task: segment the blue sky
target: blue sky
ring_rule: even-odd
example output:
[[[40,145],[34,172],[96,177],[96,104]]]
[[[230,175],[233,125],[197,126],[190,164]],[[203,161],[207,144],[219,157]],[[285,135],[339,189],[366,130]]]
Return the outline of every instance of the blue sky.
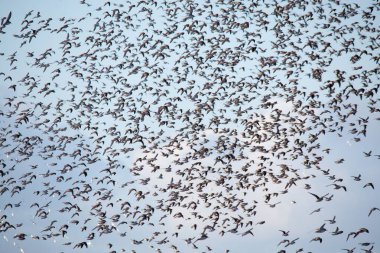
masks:
[[[379,66],[370,55],[362,54],[358,63],[352,63],[352,57],[362,49],[379,56],[379,49],[368,46],[377,44],[379,31],[378,11],[374,10],[375,19],[369,24],[358,14],[326,28],[322,26],[328,22],[317,14],[318,7],[324,9],[327,16],[348,8],[330,1],[319,5],[308,4],[304,10],[295,8],[288,11],[292,25],[285,25],[282,30],[283,38],[276,37],[274,28],[267,30],[258,24],[264,20],[272,28],[287,15],[278,18],[273,13],[272,0],[260,3],[253,18],[240,9],[226,11],[231,4],[210,2],[213,8],[202,7],[203,1],[194,1],[196,25],[205,24],[202,34],[190,33],[185,3],[170,2],[173,9],[178,5],[178,15],[168,18],[170,11],[160,3],[143,10],[144,4],[131,8],[128,2],[113,2],[110,6],[88,1],[90,7],[75,1],[1,1],[0,16],[5,17],[12,11],[11,23],[0,37],[0,72],[4,72],[0,93],[0,127],[4,145],[0,150],[0,156],[9,174],[1,179],[1,188],[11,188],[22,183],[22,176],[29,172],[37,177],[19,193],[12,195],[10,190],[0,196],[0,210],[12,224],[23,224],[15,230],[0,233],[0,252],[39,252],[42,248],[50,252],[107,252],[111,251],[172,252],[171,245],[176,245],[181,252],[207,252],[207,245],[215,252],[277,252],[283,249],[291,253],[303,248],[304,252],[341,252],[355,247],[357,253],[366,248],[358,243],[374,243],[374,250],[378,250],[380,213],[376,211],[368,218],[369,209],[380,206],[378,191],[380,176],[378,157],[380,144],[378,112],[371,113],[369,107],[378,107],[378,93],[370,99],[352,95],[335,104],[341,109],[334,112],[333,97],[348,86],[367,91],[379,85],[379,76],[372,71]],[[112,234],[97,235],[88,249],[72,249],[75,244],[86,240],[98,221],[92,209],[101,196],[107,223],[118,228]],[[141,211],[150,206],[156,209],[149,222],[137,226],[135,217],[122,215],[120,221],[113,222],[111,217],[120,213],[120,203],[128,201],[133,211]],[[208,233],[208,240],[197,241],[195,248],[184,240],[199,237],[203,228],[213,224],[209,216],[218,208],[222,219],[229,218],[223,226],[219,221],[216,231]],[[261,162],[260,157],[267,158],[263,165],[268,174],[280,175],[280,164],[287,164],[291,169],[278,185],[256,174]],[[83,191],[87,183],[93,190],[87,200],[68,196],[61,199],[53,191],[63,192],[77,186]],[[29,159],[23,162],[22,143],[11,136],[18,133],[23,137],[40,137],[41,141],[31,146]],[[266,126],[273,127],[277,109],[282,111],[278,137],[259,143],[255,133],[264,136],[270,133]],[[257,146],[272,149],[287,140],[289,152],[279,158],[270,154],[252,151]],[[66,223],[70,226],[67,234],[35,241],[32,236],[46,237],[44,230],[54,220],[54,234]],[[234,228],[232,218],[240,215],[245,223],[252,221],[253,235],[241,236],[249,227],[241,227],[238,233],[227,232]],[[248,165],[248,182],[261,185],[254,191],[241,189],[238,178],[244,165]],[[159,209],[160,203],[168,203],[173,192],[184,198],[169,214]],[[337,54],[321,51],[325,42],[338,51],[350,40],[355,40],[352,52]],[[246,31],[232,26],[230,34],[221,19],[222,15],[250,25]],[[325,86],[337,78],[336,70],[345,71],[345,82],[334,86],[335,94],[330,95]],[[227,174],[227,167],[215,159],[230,154],[245,157],[230,163],[232,174]],[[142,136],[144,145],[139,142],[128,144],[114,143],[118,134],[132,138],[137,134]],[[73,212],[59,212],[67,201],[78,204],[82,212],[72,218]],[[312,70],[323,66],[323,61],[329,62],[321,81],[311,78]],[[37,208],[30,207],[33,203],[46,204],[47,219],[36,217]],[[167,185],[172,181],[181,183],[183,187],[197,186],[188,191],[171,191]],[[374,5],[375,1],[352,1],[351,6],[358,4],[360,13]],[[34,38],[24,40],[13,35],[40,29]],[[277,59],[279,68],[260,64],[260,58]],[[371,232],[347,240],[347,235],[364,227]],[[195,211],[204,218],[196,218],[186,206],[192,201],[199,202]],[[291,177],[302,177],[284,194],[280,194]],[[317,202],[310,193],[333,196],[331,201]],[[347,191],[334,189],[330,176],[344,181],[336,183],[347,187]],[[28,122],[16,123],[23,110],[32,113]],[[30,26],[21,32],[24,17],[32,9]],[[307,144],[303,156],[297,156],[296,146],[304,140]],[[196,149],[209,148],[209,154],[202,158],[197,158]],[[306,41],[315,39],[319,44],[318,50],[304,45]],[[299,16],[314,12],[314,19],[303,22]],[[312,161],[321,156],[318,166],[305,164],[306,156]],[[131,189],[145,193],[145,199],[137,200]],[[12,238],[17,233],[27,233],[27,239],[22,241]],[[278,242],[297,239],[296,243],[285,248]],[[290,134],[298,126],[307,129],[303,134]],[[357,113],[341,120],[353,107],[357,104]],[[230,147],[237,142],[239,147],[231,150],[221,148],[218,142]],[[201,197],[202,192],[215,197],[205,203]],[[277,193],[268,204],[264,200],[267,193]],[[331,236],[337,226],[345,232],[341,235]],[[366,124],[367,136],[355,133]],[[257,214],[251,215],[243,209],[254,206]],[[327,231],[320,234],[314,232],[325,223]],[[65,174],[61,171],[68,164],[75,168]],[[303,47],[293,59],[291,54],[297,46]],[[222,185],[215,183],[222,176],[226,176],[226,183]],[[15,204],[21,202],[20,207],[4,208],[8,203]],[[235,199],[230,205],[221,206],[227,198]],[[318,236],[323,237],[323,243],[309,241]],[[253,132],[247,131],[246,122],[253,123]],[[293,102],[290,95],[295,90],[300,91]],[[116,9],[127,12],[118,19]],[[81,231],[87,218],[91,218],[85,231]],[[109,165],[116,174],[108,174],[105,170]],[[376,189],[362,187],[371,181]],[[290,231],[288,238],[283,236],[279,230]],[[287,115],[299,122],[285,122]],[[140,245],[132,244],[133,240],[146,240]],[[151,115],[142,116],[143,110],[151,110]],[[49,30],[42,27],[49,17]],[[34,81],[21,81],[28,74]],[[78,157],[70,156],[77,150],[82,150]],[[37,60],[45,52],[49,53],[44,60]],[[328,225],[328,221],[336,216],[336,223]],[[33,82],[37,86],[26,96]],[[87,177],[79,174],[88,167]],[[188,172],[192,164],[199,170]],[[13,52],[17,61],[10,65]],[[179,211],[185,218],[174,218]],[[364,153],[371,150],[373,154],[367,158]],[[166,237],[169,243],[157,244]],[[245,52],[250,45],[257,50]],[[313,61],[313,55],[320,55],[320,59]],[[315,143],[309,143],[313,136],[317,136]],[[80,225],[74,226],[72,220],[78,220]],[[198,192],[204,181],[209,183]],[[77,123],[82,126],[77,129],[71,128]],[[16,83],[16,91],[8,87]],[[240,54],[246,57],[235,62]],[[221,120],[219,127],[212,120]],[[46,190],[48,195],[35,194]],[[302,69],[296,67],[306,60]],[[278,4],[283,7],[288,3],[283,1]],[[107,243],[113,243],[112,249],[108,249]],[[93,42],[98,38],[102,38],[97,45]],[[53,93],[42,91],[44,86]],[[159,48],[166,54],[159,56]],[[274,107],[263,105],[269,101]],[[364,30],[365,25],[375,30]],[[361,181],[353,180],[360,174]],[[318,94],[313,100],[309,94]],[[128,224],[116,225],[123,220]],[[327,134],[317,134],[324,129]],[[316,149],[306,150],[318,144]],[[309,214],[320,208],[320,212]]]

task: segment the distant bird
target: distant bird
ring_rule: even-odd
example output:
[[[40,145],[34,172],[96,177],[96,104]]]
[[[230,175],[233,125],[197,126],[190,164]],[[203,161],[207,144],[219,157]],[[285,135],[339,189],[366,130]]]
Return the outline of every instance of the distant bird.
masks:
[[[320,212],[322,209],[323,208],[319,208],[314,210],[308,215],[312,215],[312,214]]]
[[[343,231],[338,229],[340,228],[338,226],[333,233],[332,231],[332,235],[339,235],[343,233]]]
[[[376,207],[372,207],[374,208],[371,208],[370,213],[369,211],[368,218],[373,212],[377,211],[380,211],[380,209]]]
[[[323,199],[329,194],[322,195],[324,196],[319,196],[315,194],[309,192],[309,194],[310,194],[316,198],[316,202],[320,202],[324,200]]]
[[[320,243],[322,243],[322,238],[320,237],[316,237],[311,240],[309,241],[311,242],[316,241]]]
[[[289,236],[289,232],[291,231],[278,230],[282,233],[282,236]]]
[[[375,188],[373,184],[374,183],[368,183],[364,185],[363,188],[370,187],[374,190]]]
[[[327,221],[331,224],[335,224],[336,222],[336,216],[334,216],[333,219],[329,220],[324,220]]]
[[[316,228],[316,233],[323,233],[328,230],[325,229],[325,225],[327,224],[324,224],[321,226],[317,229]]]
[[[354,250],[357,248],[354,248],[350,249],[341,249],[347,252],[348,253],[354,253]]]

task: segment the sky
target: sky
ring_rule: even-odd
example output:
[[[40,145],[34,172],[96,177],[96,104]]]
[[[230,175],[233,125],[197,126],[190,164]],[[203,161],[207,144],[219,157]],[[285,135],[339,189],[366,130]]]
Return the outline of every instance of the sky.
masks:
[[[273,1],[259,1],[257,6],[244,2],[233,10],[231,1],[190,1],[186,4],[173,1],[167,7],[161,2],[145,6],[144,2],[134,6],[126,0],[103,5],[93,1],[0,1],[0,17],[7,17],[11,11],[11,22],[0,36],[0,79],[0,113],[1,140],[0,157],[5,174],[0,180],[0,190],[9,189],[0,195],[0,215],[17,228],[0,232],[0,252],[40,252],[41,248],[49,252],[175,252],[170,245],[175,245],[180,252],[207,252],[209,247],[215,252],[278,252],[283,249],[287,252],[341,252],[354,248],[356,253],[371,248],[359,243],[373,243],[373,252],[377,252],[380,241],[380,211],[367,215],[372,207],[379,207],[378,186],[380,182],[379,159],[379,112],[370,112],[370,107],[378,108],[379,94],[370,98],[353,94],[333,97],[348,87],[368,91],[379,86],[378,65],[372,56],[378,56],[379,12],[374,9],[372,23],[358,14],[325,27],[328,18],[318,15],[318,9],[328,16],[350,8],[335,1],[305,5],[305,9],[293,8],[280,17],[273,14]],[[94,207],[100,201],[107,223],[116,228],[112,233],[100,235],[96,228],[99,216],[94,214]],[[212,215],[217,209],[221,218],[214,232],[207,233],[208,239],[189,244],[184,240],[191,238],[199,239],[203,228],[212,224]],[[259,169],[279,176],[282,163],[291,168],[277,185],[268,177],[259,176]],[[350,40],[354,40],[353,51],[346,52],[323,51],[322,42],[327,42],[338,51]],[[136,215],[122,215],[118,221],[112,221],[112,216],[120,214],[120,205],[127,200]],[[74,197],[57,195],[75,187],[85,191],[89,185],[93,191]],[[351,1],[351,7],[357,4],[359,13],[375,5],[375,1]],[[150,220],[139,224],[137,217],[149,207],[156,209]],[[231,26],[229,31],[223,17],[233,18],[235,22],[250,24],[246,30]],[[334,93],[326,87],[337,78],[336,70],[345,71],[345,81],[333,85]],[[238,177],[246,173],[246,182],[259,185],[254,191],[240,186]],[[12,195],[12,188],[33,175],[37,176],[19,192]],[[286,14],[294,25],[284,25],[281,36],[276,36],[275,25],[286,20]],[[272,150],[278,145],[283,148],[272,155],[254,150],[259,146]],[[271,127],[278,130],[278,136],[261,142],[256,136],[272,134]],[[312,78],[312,70],[324,66],[323,79]],[[82,210],[75,216],[75,210],[59,212],[65,207],[76,203]],[[244,225],[234,234],[233,218],[242,218]],[[172,190],[168,185],[178,182],[192,190]],[[51,236],[64,224],[70,224],[65,235]],[[366,228],[370,231],[347,240],[348,234]],[[334,179],[341,179],[347,190],[333,188]],[[45,206],[46,218],[40,215],[33,203]],[[261,62],[264,58],[277,60],[279,68]],[[285,184],[293,177],[303,178],[288,189]],[[315,38],[319,42],[318,49],[303,45]],[[81,241],[89,242],[89,249],[72,248]],[[234,159],[227,164],[217,159],[232,155],[241,159]],[[124,144],[116,142],[118,135],[133,139]],[[283,239],[297,240],[289,247],[279,244]],[[318,202],[310,193],[333,198]],[[31,113],[27,121],[17,122],[23,112]],[[306,142],[302,156],[296,148],[300,142]],[[253,235],[241,235],[251,227],[245,226],[251,220]],[[168,203],[173,205],[171,214],[161,209]],[[29,25],[23,30],[25,17],[30,10]],[[17,240],[14,235],[25,232],[26,240]],[[204,23],[201,33],[191,32],[191,24],[198,29]],[[202,147],[209,150],[203,158],[198,152]],[[193,211],[187,206],[194,200],[198,207]],[[251,16],[239,6],[251,6]],[[337,228],[344,231],[341,235],[330,235]],[[290,131],[298,127],[306,131],[294,134]],[[327,232],[315,233],[324,223]],[[264,200],[268,193],[275,194],[268,203]],[[96,240],[85,239],[95,230]],[[366,136],[357,133],[366,124]],[[361,55],[357,63],[352,63],[352,56]],[[142,200],[135,196],[139,190],[145,195]],[[319,236],[323,239],[322,243],[310,240]],[[224,176],[226,183],[221,185],[216,182]],[[172,199],[174,193],[182,199],[178,202]],[[283,236],[279,230],[290,231],[288,236]],[[208,194],[208,201],[202,200],[202,194]],[[133,240],[142,240],[143,244],[133,244]],[[279,6],[286,6],[287,1],[279,1]],[[253,206],[255,214],[245,211]],[[277,156],[280,151],[290,149],[283,155]],[[263,19],[271,29],[263,28]],[[320,159],[317,165],[306,163]],[[371,182],[375,187],[362,187]],[[300,91],[291,100],[294,90]],[[347,114],[356,107],[356,114]],[[360,54],[364,49],[372,54]],[[175,217],[180,211],[184,218]],[[29,140],[33,144],[24,149]],[[335,217],[336,224],[328,224]],[[51,231],[44,231],[51,223]],[[190,8],[196,9],[189,17]],[[64,172],[68,165],[72,170]]]

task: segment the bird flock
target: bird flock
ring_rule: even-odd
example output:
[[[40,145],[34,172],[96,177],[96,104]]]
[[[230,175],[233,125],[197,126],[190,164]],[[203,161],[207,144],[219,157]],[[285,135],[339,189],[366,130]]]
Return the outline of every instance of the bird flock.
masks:
[[[11,245],[15,252],[40,252],[31,245],[48,248],[53,252],[264,252],[257,243],[266,226],[271,232],[271,252],[374,252],[380,241],[380,202],[376,202],[377,178],[368,176],[364,167],[356,174],[349,174],[350,157],[379,165],[380,151],[377,146],[341,157],[332,140],[348,140],[346,148],[371,141],[370,135],[378,133],[380,117],[380,52],[379,1],[301,0],[204,1],[198,0],[177,1],[157,0],[94,2],[80,0],[70,16],[59,16],[41,8],[22,13],[16,8],[8,12],[0,11],[0,250]],[[351,227],[338,214],[328,215],[343,206],[367,198],[373,205],[349,216]],[[314,227],[302,222],[285,222],[286,210],[303,213]],[[241,242],[251,248],[235,248]]]

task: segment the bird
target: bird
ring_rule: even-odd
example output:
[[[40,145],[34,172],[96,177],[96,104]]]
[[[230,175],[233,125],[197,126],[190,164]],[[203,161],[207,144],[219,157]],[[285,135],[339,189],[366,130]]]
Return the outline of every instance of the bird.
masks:
[[[282,234],[282,236],[289,236],[290,231],[279,230]]]
[[[329,194],[326,194],[322,196],[321,197],[315,194],[309,192],[309,194],[310,194],[316,198],[316,202],[320,202],[324,200],[323,199]]]
[[[366,183],[363,187],[363,188],[370,187],[374,190],[375,188],[373,184],[374,183]]]
[[[374,208],[371,208],[369,213],[368,216],[369,217],[372,213],[376,211],[380,211],[380,209],[376,207],[372,207]]]
[[[328,231],[323,227],[327,224],[324,224],[321,226],[317,229],[316,228],[316,233],[325,233],[323,232]]]
[[[332,235],[338,235],[343,233],[343,231],[338,229],[340,228],[338,226],[333,233],[332,231]]]
[[[318,208],[314,210],[308,215],[312,215],[312,214],[320,212],[322,209],[323,208]]]
[[[336,216],[334,216],[333,219],[329,220],[324,220],[327,221],[331,224],[335,224],[336,222]]]
[[[355,247],[351,249],[341,249],[344,250],[348,253],[353,253],[356,248]]]
[[[322,243],[322,238],[320,237],[316,237],[311,240],[310,241],[310,242],[317,241],[320,243]]]

